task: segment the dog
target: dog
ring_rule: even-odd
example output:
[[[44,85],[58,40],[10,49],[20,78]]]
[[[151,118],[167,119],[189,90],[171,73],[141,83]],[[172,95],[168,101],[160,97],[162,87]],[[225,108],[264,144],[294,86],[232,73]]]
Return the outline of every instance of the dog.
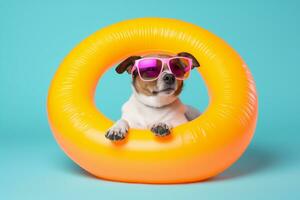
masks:
[[[183,104],[179,98],[179,96],[183,89],[184,81],[176,78],[165,62],[161,72],[157,79],[152,81],[143,81],[136,68],[133,72],[132,70],[137,60],[144,58],[156,57],[159,58],[170,58],[175,57],[168,54],[157,54],[153,55],[149,54],[144,56],[131,56],[121,62],[115,69],[118,74],[122,74],[126,71],[132,75],[132,82],[131,86],[133,92],[129,99],[122,107],[122,117],[109,129],[105,135],[105,137],[112,141],[123,140],[127,135],[129,128],[144,129],[149,129],[158,137],[163,137],[170,134],[172,128],[181,124],[192,120],[200,116],[201,112],[191,106]],[[191,60],[190,70],[199,67],[200,65],[196,58],[192,54],[185,52],[181,52],[174,56],[186,57]]]

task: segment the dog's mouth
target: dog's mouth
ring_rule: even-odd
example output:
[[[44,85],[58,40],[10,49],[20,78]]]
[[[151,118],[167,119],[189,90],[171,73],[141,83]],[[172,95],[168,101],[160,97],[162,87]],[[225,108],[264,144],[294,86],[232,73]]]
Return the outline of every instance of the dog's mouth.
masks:
[[[162,93],[170,93],[175,90],[175,88],[169,87],[165,88],[164,89],[155,91],[156,90],[152,91],[152,94],[157,95],[155,94]]]

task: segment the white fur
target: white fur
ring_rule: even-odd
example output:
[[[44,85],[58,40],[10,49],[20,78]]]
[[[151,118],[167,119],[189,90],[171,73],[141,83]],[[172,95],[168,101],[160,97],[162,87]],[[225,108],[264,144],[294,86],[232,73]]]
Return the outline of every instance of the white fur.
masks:
[[[172,127],[174,127],[180,124],[187,122],[187,119],[185,115],[187,108],[180,100],[180,99],[174,96],[162,96],[158,95],[149,97],[150,96],[145,96],[141,94],[137,94],[134,88],[133,93],[129,99],[122,107],[122,119],[128,122],[130,128],[147,129],[151,128],[152,125],[161,122],[165,123]]]
[[[167,105],[170,104],[176,100],[177,100],[177,97],[173,95],[160,94],[153,96],[147,96],[143,94],[138,94],[134,87],[132,85],[133,94],[134,98],[135,98],[140,102],[151,107],[162,107]]]

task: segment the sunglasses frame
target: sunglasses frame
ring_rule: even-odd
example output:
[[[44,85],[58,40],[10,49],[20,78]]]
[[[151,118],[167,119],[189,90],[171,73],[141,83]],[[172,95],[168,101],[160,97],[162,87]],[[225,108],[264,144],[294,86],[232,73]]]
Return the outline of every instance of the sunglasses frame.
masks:
[[[131,73],[133,77],[133,71],[137,69],[139,77],[144,81],[152,81],[157,80],[163,71],[165,63],[167,65],[170,72],[174,75],[176,79],[180,80],[184,80],[188,78],[191,70],[192,68],[192,59],[187,57],[181,56],[176,56],[168,58],[152,57],[146,57],[136,60],[135,61],[134,65],[132,68]],[[140,61],[146,60],[149,59],[154,59],[159,60],[162,62],[162,66],[160,72],[157,77],[149,80],[143,79],[140,73],[139,64]],[[182,78],[176,77],[173,73],[170,66],[170,60],[175,59],[179,59],[177,58],[182,59],[186,59],[188,62],[188,67],[187,76]]]

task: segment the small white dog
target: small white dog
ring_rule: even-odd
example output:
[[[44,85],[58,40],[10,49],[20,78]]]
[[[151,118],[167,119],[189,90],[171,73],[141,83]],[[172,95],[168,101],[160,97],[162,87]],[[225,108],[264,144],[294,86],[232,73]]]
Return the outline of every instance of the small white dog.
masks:
[[[181,52],[175,56],[165,55],[166,54],[139,56],[132,56],[126,59],[116,67],[116,71],[120,74],[126,71],[130,74],[132,74],[132,87],[133,93],[127,102],[122,107],[122,116],[107,132],[105,137],[113,141],[125,139],[129,128],[146,129],[150,129],[155,135],[160,137],[168,135],[173,127],[194,119],[198,117],[201,113],[196,109],[190,106],[183,104],[178,97],[182,90],[183,86],[183,82],[193,68],[201,66],[194,56],[186,52]]]

